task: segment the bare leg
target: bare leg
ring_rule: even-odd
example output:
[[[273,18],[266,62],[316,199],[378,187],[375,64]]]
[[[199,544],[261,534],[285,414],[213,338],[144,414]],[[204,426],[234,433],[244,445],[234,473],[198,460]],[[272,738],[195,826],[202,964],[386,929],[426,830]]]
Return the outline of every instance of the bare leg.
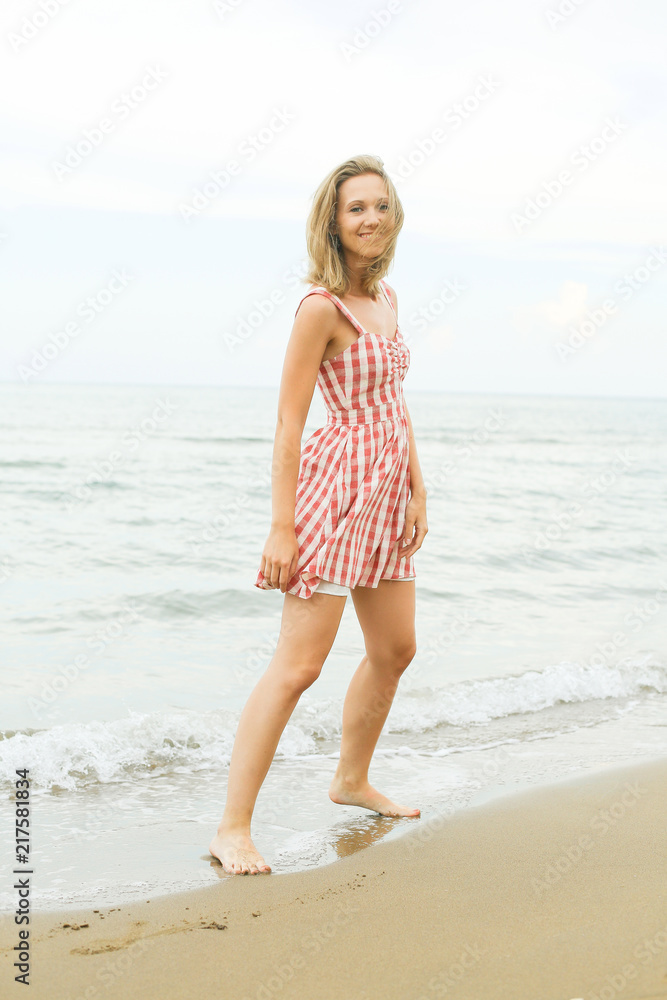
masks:
[[[386,816],[418,816],[421,810],[397,804],[371,786],[368,779],[368,768],[379,737],[390,709],[401,675],[413,658],[416,650],[414,627],[415,586],[413,581],[380,581],[377,588],[357,587],[351,591],[360,624],[364,634],[366,653],[350,683],[344,704],[340,760],[328,794],[333,802],[367,808]]]
[[[334,641],[345,605],[345,597],[315,593],[307,600],[285,593],[280,633],[275,653],[269,665],[251,693],[240,717],[231,758],[224,813],[216,833],[209,846],[210,853],[219,859],[225,870],[234,874],[254,874],[271,870],[255,847],[250,836],[251,819],[259,791],[271,764],[281,735],[302,693],[318,676]]]

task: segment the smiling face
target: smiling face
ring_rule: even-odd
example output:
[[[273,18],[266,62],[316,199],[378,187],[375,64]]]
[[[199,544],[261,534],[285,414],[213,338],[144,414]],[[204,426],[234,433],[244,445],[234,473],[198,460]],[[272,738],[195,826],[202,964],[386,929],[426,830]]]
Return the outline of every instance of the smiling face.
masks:
[[[383,225],[388,209],[388,195],[385,183],[378,174],[370,172],[348,178],[339,186],[335,220],[338,234],[343,251],[355,257],[370,259],[380,254],[384,247]]]

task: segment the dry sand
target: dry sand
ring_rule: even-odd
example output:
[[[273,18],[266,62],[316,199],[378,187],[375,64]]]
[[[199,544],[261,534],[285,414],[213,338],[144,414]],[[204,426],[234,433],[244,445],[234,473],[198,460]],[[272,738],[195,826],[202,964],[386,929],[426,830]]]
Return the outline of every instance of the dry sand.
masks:
[[[3,960],[0,997],[28,996],[36,1000],[141,998],[172,1000],[183,998],[348,1000],[429,1000],[448,996],[463,1000],[639,1000],[667,1000],[667,757],[543,786],[479,805],[428,824],[416,822],[414,830],[322,868],[296,874],[222,877],[214,887],[112,907],[30,915],[31,991],[13,981],[18,929],[11,914],[0,919],[0,944]],[[214,863],[204,848],[202,863]]]

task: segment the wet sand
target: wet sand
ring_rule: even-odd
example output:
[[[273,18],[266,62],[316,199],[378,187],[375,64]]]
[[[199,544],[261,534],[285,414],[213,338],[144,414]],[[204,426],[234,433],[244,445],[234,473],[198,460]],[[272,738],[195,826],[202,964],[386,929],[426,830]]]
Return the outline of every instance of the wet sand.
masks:
[[[112,1000],[123,997],[171,999],[213,997],[229,1000],[271,1000],[275,997],[314,1000],[431,1000],[442,996],[471,1000],[640,1000],[667,1000],[667,758],[637,763],[516,793],[426,823],[416,821],[414,829],[322,868],[294,874],[231,877],[222,872],[215,886],[114,907],[31,913],[29,994],[13,979],[19,928],[10,914],[0,918],[0,946],[3,957],[1,997],[30,995],[38,1000]],[[215,863],[203,848],[202,863]]]

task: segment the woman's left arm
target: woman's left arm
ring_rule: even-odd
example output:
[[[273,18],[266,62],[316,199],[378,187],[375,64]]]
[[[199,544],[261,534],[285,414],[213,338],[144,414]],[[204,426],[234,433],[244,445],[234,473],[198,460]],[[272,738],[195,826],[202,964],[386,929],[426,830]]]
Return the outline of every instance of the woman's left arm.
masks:
[[[428,530],[426,511],[426,489],[417,454],[416,444],[410,415],[406,404],[405,409],[409,431],[409,453],[410,487],[411,496],[407,504],[404,537],[404,544],[400,551],[400,558],[407,558],[420,548]]]
[[[428,529],[426,514],[426,490],[417,454],[415,439],[411,420],[407,405],[405,406],[409,431],[409,454],[410,488],[411,495],[406,508],[406,516],[404,533],[403,538],[398,541],[402,546],[400,550],[400,558],[409,557],[420,548]],[[397,295],[393,288],[385,282],[391,296],[396,318],[398,313]]]

